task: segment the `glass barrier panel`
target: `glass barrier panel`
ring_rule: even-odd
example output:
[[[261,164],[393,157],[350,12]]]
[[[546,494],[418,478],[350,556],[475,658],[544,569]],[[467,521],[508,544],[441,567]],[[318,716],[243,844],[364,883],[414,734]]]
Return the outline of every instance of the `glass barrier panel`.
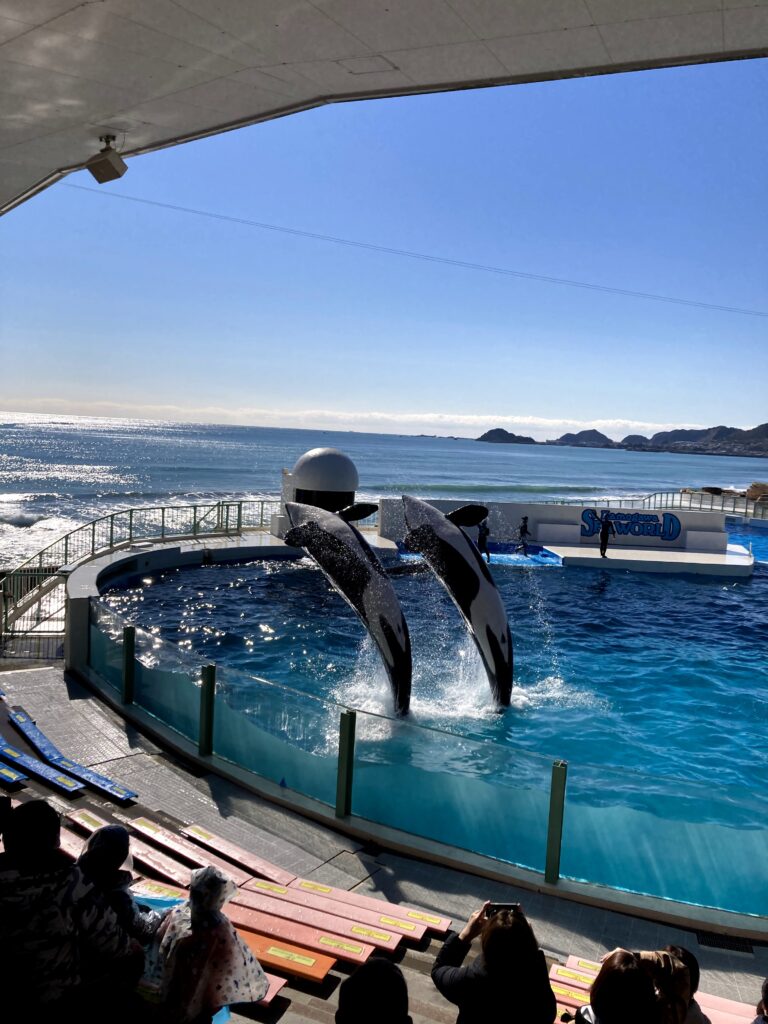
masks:
[[[90,611],[89,666],[110,688],[119,693],[122,688],[122,665],[123,653],[122,636],[124,623],[122,618],[96,599],[91,599],[89,605]]]
[[[215,706],[213,750],[215,754],[286,788],[303,794],[335,807],[340,707],[235,671],[218,668]]]
[[[564,877],[682,902],[748,914],[768,915],[768,800],[761,795],[729,787],[714,788],[703,783],[590,766],[569,765],[560,871]]]
[[[552,759],[524,752],[358,711],[357,716],[352,811],[355,815],[416,835],[537,871],[544,871]]]
[[[175,646],[163,643],[153,635],[137,629],[136,634],[136,656],[134,690],[134,703],[163,723],[193,742],[198,740],[200,708],[200,663],[184,658]]]

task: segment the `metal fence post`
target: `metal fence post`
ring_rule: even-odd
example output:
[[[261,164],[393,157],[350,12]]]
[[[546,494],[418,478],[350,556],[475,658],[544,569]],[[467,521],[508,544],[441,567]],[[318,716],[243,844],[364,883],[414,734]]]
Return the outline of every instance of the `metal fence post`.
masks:
[[[339,749],[337,769],[336,817],[344,818],[351,814],[356,715],[355,711],[346,710],[341,713],[339,727]]]
[[[125,626],[123,632],[122,690],[122,704],[131,704],[134,700],[135,668],[135,626]]]
[[[200,756],[211,756],[213,749],[213,734],[216,676],[216,667],[213,663],[202,667],[201,676],[200,707],[198,746],[198,752]]]
[[[242,531],[242,512],[243,510],[242,505],[243,505],[242,501],[238,502],[237,527],[237,532],[239,535]]]
[[[555,760],[552,766],[552,770],[545,870],[545,881],[549,884],[556,884],[560,876],[560,864],[565,796],[568,762],[561,760]]]

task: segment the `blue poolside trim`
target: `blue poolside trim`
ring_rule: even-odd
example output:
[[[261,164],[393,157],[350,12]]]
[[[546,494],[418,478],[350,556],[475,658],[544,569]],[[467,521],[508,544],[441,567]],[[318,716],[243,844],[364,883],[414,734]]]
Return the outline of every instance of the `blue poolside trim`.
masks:
[[[19,765],[32,775],[42,779],[54,788],[62,792],[73,793],[85,789],[83,783],[79,782],[53,767],[35,758],[25,754],[6,741],[4,737],[0,734],[0,759],[14,766]]]
[[[64,756],[36,725],[23,708],[15,708],[8,712],[9,720],[14,726],[42,756],[55,767],[81,780],[96,789],[124,802],[136,799],[138,794],[124,787],[105,776]]]

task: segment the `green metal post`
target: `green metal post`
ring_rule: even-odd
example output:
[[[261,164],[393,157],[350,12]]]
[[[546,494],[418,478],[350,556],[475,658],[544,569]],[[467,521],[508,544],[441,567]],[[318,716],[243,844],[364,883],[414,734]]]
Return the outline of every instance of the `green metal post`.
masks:
[[[164,505],[161,510],[161,538],[164,539],[165,537],[165,520],[166,510]]]
[[[200,706],[198,749],[200,756],[211,756],[213,749],[213,734],[216,678],[216,666],[214,664],[202,666],[201,679]]]
[[[337,771],[336,816],[340,818],[346,817],[351,814],[356,715],[355,711],[347,710],[341,712],[339,730],[339,749]]]
[[[122,674],[122,703],[127,704],[132,704],[134,700],[135,668],[135,626],[126,626],[123,630],[123,651]]]
[[[64,565],[68,564],[69,558],[68,559],[69,539],[69,533],[64,538]]]
[[[237,532],[239,535],[242,531],[242,501],[239,501],[238,504],[237,527]]]
[[[129,513],[129,543],[132,543],[133,539],[133,522],[134,510],[130,508]]]
[[[193,536],[197,536],[198,525],[197,522],[197,516],[198,510],[197,506],[193,506]]]
[[[560,864],[567,772],[567,762],[562,760],[555,760],[552,766],[552,772],[545,872],[545,881],[549,884],[556,884],[560,876]]]
[[[111,550],[114,546],[114,513],[110,515],[110,523],[109,546]]]

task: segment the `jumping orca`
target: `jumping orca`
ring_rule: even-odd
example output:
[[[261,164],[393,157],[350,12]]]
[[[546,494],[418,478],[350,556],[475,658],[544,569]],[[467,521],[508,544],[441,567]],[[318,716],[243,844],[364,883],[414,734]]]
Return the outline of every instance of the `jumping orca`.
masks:
[[[466,622],[484,663],[494,699],[499,707],[510,705],[513,665],[512,640],[505,608],[489,570],[475,545],[460,526],[474,526],[488,515],[487,507],[476,505],[464,506],[446,516],[421,499],[403,495],[404,514],[409,531],[404,540],[408,549],[420,552],[450,595]]]
[[[377,506],[358,504],[336,513],[306,504],[286,502],[286,511],[292,526],[283,539],[287,545],[304,548],[315,561],[333,586],[359,616],[381,653],[393,692],[396,714],[405,715],[409,709],[412,675],[411,644],[407,625],[393,587],[377,557],[356,528],[350,524],[376,511]]]

